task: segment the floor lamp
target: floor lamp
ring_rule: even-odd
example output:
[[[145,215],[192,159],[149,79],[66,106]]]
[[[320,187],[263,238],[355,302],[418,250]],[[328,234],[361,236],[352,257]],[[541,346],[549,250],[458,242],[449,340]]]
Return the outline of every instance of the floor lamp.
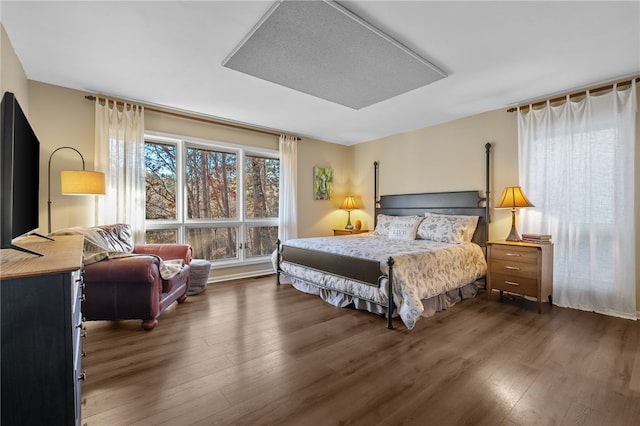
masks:
[[[82,170],[61,171],[61,193],[65,195],[98,195],[105,194],[105,175],[100,172],[86,171],[84,158],[78,150],[72,147],[64,146],[56,149],[52,152],[49,158],[48,165],[48,232],[51,233],[51,164],[52,158],[57,151],[64,149],[69,149],[75,151],[80,157],[82,161]]]

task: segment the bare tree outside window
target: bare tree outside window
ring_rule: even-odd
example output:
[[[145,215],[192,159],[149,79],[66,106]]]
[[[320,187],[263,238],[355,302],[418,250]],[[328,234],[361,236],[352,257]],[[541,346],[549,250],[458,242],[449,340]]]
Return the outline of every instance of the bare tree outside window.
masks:
[[[177,230],[173,229],[168,230],[145,230],[145,242],[154,244],[159,243],[165,244],[170,243],[177,243]]]
[[[245,218],[255,219],[278,218],[279,200],[279,159],[268,158],[248,155],[245,158]],[[274,248],[277,237],[277,226],[254,226],[247,229],[247,256],[259,256],[269,254]]]
[[[238,258],[238,227],[223,227],[221,228],[188,228],[188,241],[192,246],[194,257],[212,260],[229,260]]]
[[[237,217],[237,154],[198,148],[187,148],[186,153],[186,180],[187,202],[187,218],[192,219],[229,219]],[[188,234],[189,240],[196,256],[211,259],[235,257],[235,252],[237,248],[237,232],[224,227],[225,231],[219,231],[215,229],[190,229]]]
[[[188,218],[208,219],[213,218],[237,218],[237,205],[236,201],[237,189],[237,155],[232,153],[192,148],[187,148],[186,153],[187,212]]]
[[[177,177],[176,168],[176,146],[168,144],[145,142],[146,189],[146,219],[176,219],[176,181]]]
[[[250,153],[241,148],[212,144],[210,148],[205,144],[177,140],[173,143],[147,141],[145,145],[146,164],[147,242],[188,242],[192,247],[194,257],[233,264],[255,259],[268,258],[274,249],[278,233],[279,185],[280,164],[276,152],[266,155]],[[178,161],[182,161],[184,168],[179,167]]]

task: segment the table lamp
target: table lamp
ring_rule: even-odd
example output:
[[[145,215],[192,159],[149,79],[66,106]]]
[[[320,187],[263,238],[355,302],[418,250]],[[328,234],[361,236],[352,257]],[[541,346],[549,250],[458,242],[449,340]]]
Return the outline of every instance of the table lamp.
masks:
[[[510,233],[506,239],[506,241],[521,241],[521,238],[516,229],[516,208],[529,207],[535,207],[527,198],[520,186],[515,186],[513,187],[505,187],[499,201],[496,206],[496,208],[511,208],[512,214],[512,224]]]
[[[351,223],[350,218],[350,214],[351,210],[357,209],[359,208],[353,196],[349,195],[344,198],[345,199],[340,207],[340,209],[346,210],[348,213],[348,220],[347,224],[345,228],[350,230],[354,229],[353,225]]]

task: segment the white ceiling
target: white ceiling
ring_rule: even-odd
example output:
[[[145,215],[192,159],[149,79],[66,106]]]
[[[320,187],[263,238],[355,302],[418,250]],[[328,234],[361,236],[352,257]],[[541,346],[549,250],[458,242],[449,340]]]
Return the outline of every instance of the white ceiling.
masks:
[[[273,1],[70,1],[1,1],[0,17],[28,79],[37,81],[212,116],[347,145],[367,141],[634,75],[640,74],[640,0],[620,2],[605,1],[497,2],[473,1],[343,1],[342,5],[449,73],[449,77],[358,111],[223,67],[222,62],[272,5]]]

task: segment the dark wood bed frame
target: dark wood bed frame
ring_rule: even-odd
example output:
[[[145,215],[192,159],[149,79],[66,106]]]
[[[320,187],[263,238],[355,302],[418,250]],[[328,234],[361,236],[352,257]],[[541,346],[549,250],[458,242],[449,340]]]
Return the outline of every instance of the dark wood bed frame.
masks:
[[[378,162],[374,162],[374,174],[375,220],[379,214],[398,216],[411,215],[423,216],[425,212],[480,216],[472,241],[485,248],[487,239],[490,219],[489,212],[489,188],[491,143],[485,143],[486,170],[485,197],[480,196],[479,191],[467,191],[409,194],[378,196]],[[387,279],[389,300],[387,305],[381,305],[387,309],[387,329],[393,329],[392,316],[395,306],[393,298],[393,273],[394,259],[390,256],[387,261],[388,273],[382,273],[379,261],[365,259],[288,246],[277,240],[278,254],[276,280],[277,285],[280,285],[280,274],[287,274],[281,270],[280,264],[284,261],[372,286],[379,287],[383,279]],[[327,288],[320,284],[303,280],[309,284],[322,288]],[[381,304],[370,300],[370,303]]]

